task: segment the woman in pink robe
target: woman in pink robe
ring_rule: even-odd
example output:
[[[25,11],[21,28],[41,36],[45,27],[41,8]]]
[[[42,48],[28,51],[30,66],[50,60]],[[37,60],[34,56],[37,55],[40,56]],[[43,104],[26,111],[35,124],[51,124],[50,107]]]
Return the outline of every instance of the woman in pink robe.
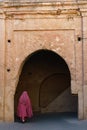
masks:
[[[17,116],[21,118],[20,119],[23,121],[21,122],[25,122],[25,119],[29,117],[30,119],[33,115],[32,108],[30,99],[28,95],[27,91],[24,91],[21,95],[19,99],[17,110]]]

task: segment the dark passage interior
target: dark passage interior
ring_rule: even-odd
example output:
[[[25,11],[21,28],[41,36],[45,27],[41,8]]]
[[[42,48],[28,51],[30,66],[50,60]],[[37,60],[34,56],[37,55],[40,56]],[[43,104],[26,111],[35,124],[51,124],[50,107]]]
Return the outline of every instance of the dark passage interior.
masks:
[[[19,80],[14,98],[14,113],[16,113],[16,110],[19,97],[21,93],[25,90],[27,90],[29,95],[31,99],[32,104],[33,112],[38,113],[57,112],[77,112],[77,108],[78,102],[77,104],[78,98],[77,100],[77,95],[72,95],[70,90],[71,84],[70,85],[71,81],[70,72],[68,67],[64,59],[57,54],[52,51],[48,50],[39,50],[29,55],[23,67]]]

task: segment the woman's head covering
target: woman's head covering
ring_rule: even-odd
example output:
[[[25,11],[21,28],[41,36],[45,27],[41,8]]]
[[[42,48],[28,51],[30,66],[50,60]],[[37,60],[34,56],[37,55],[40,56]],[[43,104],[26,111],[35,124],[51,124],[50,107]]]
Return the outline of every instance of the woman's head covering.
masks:
[[[19,102],[23,103],[24,102],[25,103],[28,99],[29,101],[29,97],[27,91],[23,91],[19,99]]]

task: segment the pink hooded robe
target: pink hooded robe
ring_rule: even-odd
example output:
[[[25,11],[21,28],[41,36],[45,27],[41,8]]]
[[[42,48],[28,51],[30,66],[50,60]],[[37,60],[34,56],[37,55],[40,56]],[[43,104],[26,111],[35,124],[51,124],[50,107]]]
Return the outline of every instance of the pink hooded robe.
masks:
[[[27,93],[27,91],[24,91],[20,97],[19,100],[17,110],[17,116],[21,118],[22,120],[26,118],[24,117],[28,117],[31,118],[33,115],[31,103],[30,99]]]

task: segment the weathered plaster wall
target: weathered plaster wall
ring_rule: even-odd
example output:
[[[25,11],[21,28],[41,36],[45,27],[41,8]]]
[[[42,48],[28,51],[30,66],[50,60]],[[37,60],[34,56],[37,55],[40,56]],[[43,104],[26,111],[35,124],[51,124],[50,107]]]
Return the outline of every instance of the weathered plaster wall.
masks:
[[[0,40],[1,38],[0,43],[0,121],[2,121],[4,113],[4,104],[5,106],[4,101],[4,91],[5,87],[4,89],[5,85],[5,43],[4,45],[5,41],[5,24],[4,19],[0,19]]]
[[[43,113],[48,112],[77,112],[78,104],[78,100],[77,95],[72,95],[70,91],[70,88],[67,89],[60,95],[54,100],[52,100],[54,101],[47,105],[49,106],[46,107],[41,109],[41,110]]]
[[[72,93],[77,94],[78,94],[78,116],[80,119],[87,118],[87,106],[86,101],[87,83],[86,85],[87,80],[86,76],[87,72],[87,66],[86,68],[87,61],[86,50],[87,46],[85,36],[86,38],[87,29],[85,28],[87,21],[86,14],[86,10],[87,2],[85,1],[80,1],[79,5],[74,1],[66,3],[65,1],[64,5],[58,2],[53,4],[48,3],[38,4],[21,3],[13,2],[9,4],[8,2],[4,3],[1,4],[0,9],[1,7],[0,14],[0,39],[2,39],[0,42],[1,47],[0,48],[0,54],[1,52],[0,59],[0,83],[1,81],[0,88],[2,93],[0,93],[0,105],[1,103],[0,112],[1,112],[0,117],[1,120],[9,121],[13,121],[14,119],[14,96],[19,78],[22,68],[26,60],[26,59],[29,55],[37,50],[42,49],[46,49],[51,50],[55,52],[64,58],[64,59],[68,65],[71,75],[71,87]],[[82,37],[80,41],[78,41],[78,37]],[[82,20],[82,15],[84,16]]]
[[[84,69],[83,74],[83,84],[84,88],[83,86],[84,96],[84,118],[87,119],[87,113],[86,115],[87,111],[87,17],[83,17],[83,71]]]

